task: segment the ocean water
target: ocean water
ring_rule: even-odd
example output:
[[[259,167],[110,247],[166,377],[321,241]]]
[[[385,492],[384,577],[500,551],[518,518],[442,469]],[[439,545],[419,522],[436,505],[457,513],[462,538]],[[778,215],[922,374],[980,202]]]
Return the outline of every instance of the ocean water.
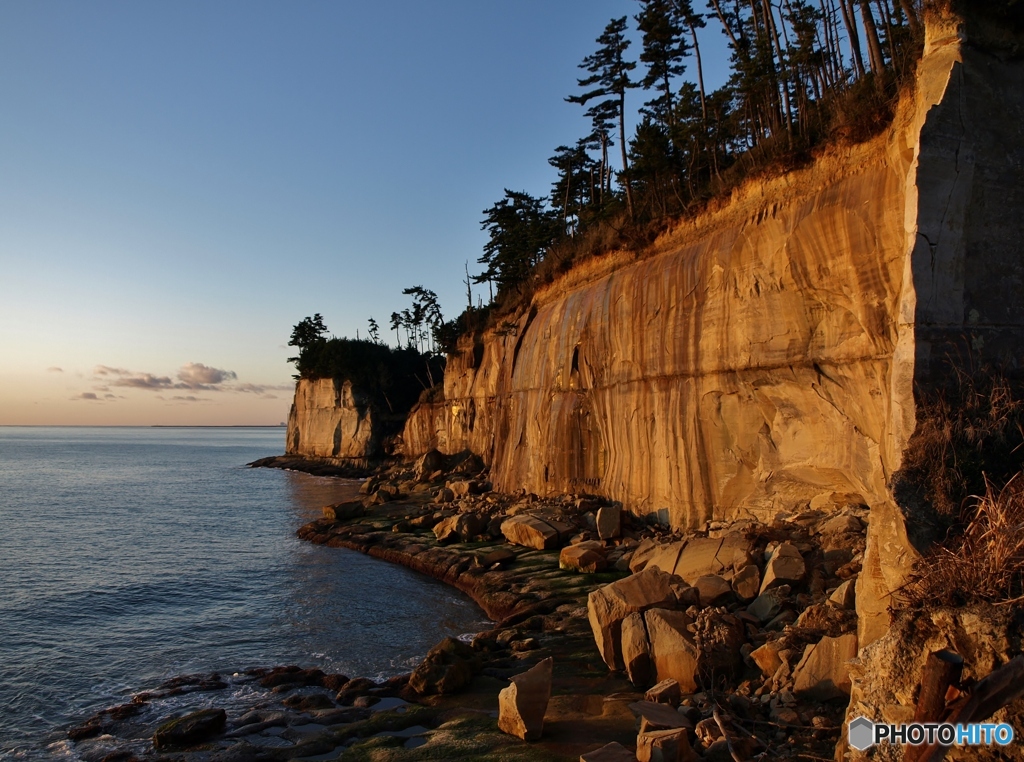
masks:
[[[320,515],[321,506],[353,497],[359,482],[267,469],[247,469],[244,463],[283,451],[284,429],[44,428],[0,427],[0,759],[67,759],[66,728],[174,675],[292,664],[378,679],[408,671],[441,637],[485,630],[485,615],[463,595],[419,574],[353,552],[303,543],[293,534],[300,525]]]

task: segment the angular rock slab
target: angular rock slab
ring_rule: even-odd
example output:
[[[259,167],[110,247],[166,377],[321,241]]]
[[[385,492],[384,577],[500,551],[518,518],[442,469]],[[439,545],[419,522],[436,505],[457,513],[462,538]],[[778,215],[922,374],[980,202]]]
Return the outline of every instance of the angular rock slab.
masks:
[[[745,610],[763,623],[771,620],[778,615],[791,589],[787,584],[767,591],[758,596]]]
[[[623,619],[621,629],[621,650],[627,676],[632,684],[636,687],[645,687],[649,685],[652,677],[652,666],[649,642],[642,614],[634,612]]]
[[[670,678],[661,681],[648,690],[645,694],[644,700],[649,702],[667,704],[674,707],[678,707],[681,699],[681,691],[678,682]]]
[[[685,628],[693,621],[685,613],[663,609],[653,608],[644,613],[656,676],[658,682],[671,678],[677,681],[683,694],[696,691],[697,649],[692,636]]]
[[[579,545],[570,545],[561,550],[559,558],[559,567],[563,570],[573,571],[583,573],[594,573],[604,570],[607,566],[607,562],[603,554],[593,549]]]
[[[521,514],[508,519],[501,524],[501,531],[509,543],[541,550],[551,549],[561,546],[563,538],[569,535],[571,528],[566,525],[556,521],[549,521],[530,514]]]
[[[808,646],[801,660],[794,671],[794,691],[804,697],[818,701],[827,701],[833,699],[848,698],[851,690],[851,682],[848,662],[857,656],[857,635],[853,632],[835,638],[824,637],[816,644]]]
[[[540,739],[543,731],[543,721],[551,693],[553,659],[549,656],[529,670],[511,678],[511,684],[499,693],[499,710],[498,727],[504,732],[528,741]]]
[[[802,580],[806,572],[806,567],[802,556],[795,546],[789,543],[784,543],[776,548],[766,566],[761,588],[761,593],[785,583],[795,583]]]
[[[644,570],[591,592],[588,597],[588,616],[599,652],[610,669],[624,669],[620,640],[622,620],[629,614],[660,606],[670,606],[675,604],[676,598],[670,583],[672,577],[657,568],[645,568]]]
[[[699,591],[700,603],[704,608],[715,604],[732,592],[732,588],[729,582],[722,578],[721,576],[712,574],[713,575],[704,575],[698,578],[694,581],[693,586]]]
[[[690,584],[694,584],[698,578],[707,575],[720,574],[730,567],[737,552],[749,552],[750,543],[742,534],[733,532],[719,538],[697,538],[660,545],[653,549],[647,561],[647,567],[655,566],[666,572],[678,575]]]
[[[733,578],[731,584],[733,590],[738,598],[743,601],[748,602],[756,598],[759,593],[761,580],[759,570],[757,566],[753,564],[748,564],[740,569]]]
[[[642,730],[649,731],[687,729],[693,729],[693,725],[688,718],[669,705],[660,703],[645,701],[630,703],[628,709],[637,717]]]

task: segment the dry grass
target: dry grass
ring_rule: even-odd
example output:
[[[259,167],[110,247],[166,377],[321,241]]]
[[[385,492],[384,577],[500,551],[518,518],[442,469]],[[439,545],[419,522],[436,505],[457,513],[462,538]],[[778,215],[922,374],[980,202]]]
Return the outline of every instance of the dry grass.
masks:
[[[902,598],[910,605],[943,605],[960,606],[979,601],[994,603],[1017,602],[1024,596],[1024,473],[1018,473],[1000,490],[989,484],[984,497],[977,497],[962,518],[964,529],[945,546],[941,546],[920,565],[917,578],[904,589]]]

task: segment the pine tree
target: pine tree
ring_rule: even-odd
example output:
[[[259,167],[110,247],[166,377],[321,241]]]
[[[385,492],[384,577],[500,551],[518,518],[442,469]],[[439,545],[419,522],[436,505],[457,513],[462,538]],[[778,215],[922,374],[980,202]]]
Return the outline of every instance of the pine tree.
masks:
[[[637,63],[625,60],[624,55],[631,42],[625,36],[627,16],[610,21],[596,41],[600,46],[595,53],[584,58],[579,67],[591,73],[590,77],[578,80],[579,88],[592,88],[581,95],[566,97],[567,102],[585,105],[595,99],[599,99],[586,113],[595,123],[595,133],[602,133],[614,121],[618,121],[622,168],[622,179],[626,192],[627,206],[630,216],[634,214],[626,146],[625,123],[625,91],[638,85],[630,79],[630,72],[635,69]]]

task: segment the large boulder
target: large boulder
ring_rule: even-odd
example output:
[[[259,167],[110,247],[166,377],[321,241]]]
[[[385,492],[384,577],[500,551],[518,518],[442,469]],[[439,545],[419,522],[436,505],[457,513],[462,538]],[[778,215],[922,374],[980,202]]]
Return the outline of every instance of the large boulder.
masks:
[[[544,717],[551,693],[553,659],[549,656],[529,670],[511,678],[511,684],[499,692],[499,711],[498,726],[504,732],[528,741],[540,739],[542,733]]]
[[[693,638],[687,628],[693,621],[686,613],[658,608],[652,608],[644,614],[656,676],[658,682],[671,678],[677,681],[683,693],[693,693],[697,687],[697,648]]]
[[[425,658],[415,669],[409,679],[409,686],[421,695],[456,693],[470,683],[479,666],[479,659],[471,647],[455,638],[447,637],[432,648]]]
[[[695,762],[699,759],[689,743],[688,732],[685,728],[641,731],[637,737],[636,761],[641,762]]]
[[[824,637],[816,644],[808,646],[794,671],[794,692],[801,696],[815,701],[848,698],[851,690],[851,682],[848,662],[857,656],[857,636],[854,632],[836,637]]]
[[[626,673],[633,685],[639,688],[650,685],[652,675],[650,646],[642,614],[634,612],[623,619],[621,627],[621,650]]]
[[[501,524],[501,531],[509,543],[541,550],[551,549],[560,547],[564,539],[571,534],[572,528],[565,524],[551,519],[545,519],[532,514],[521,514],[508,519]]]
[[[770,589],[786,583],[795,583],[802,580],[806,572],[806,567],[802,556],[797,548],[789,543],[783,543],[776,548],[766,565],[761,588],[762,593]]]
[[[599,652],[610,669],[624,669],[620,641],[622,620],[630,614],[644,611],[651,608],[675,605],[676,598],[671,585],[671,576],[657,568],[649,568],[591,592],[588,597],[588,616]]]
[[[160,750],[185,748],[202,742],[223,730],[226,722],[226,712],[222,709],[209,708],[190,713],[182,717],[174,719],[164,723],[158,727],[153,736],[153,742],[154,748]]]
[[[436,449],[431,449],[422,455],[415,463],[414,470],[416,480],[420,482],[428,481],[431,476],[436,472],[444,468],[446,460],[445,456],[441,452]]]

